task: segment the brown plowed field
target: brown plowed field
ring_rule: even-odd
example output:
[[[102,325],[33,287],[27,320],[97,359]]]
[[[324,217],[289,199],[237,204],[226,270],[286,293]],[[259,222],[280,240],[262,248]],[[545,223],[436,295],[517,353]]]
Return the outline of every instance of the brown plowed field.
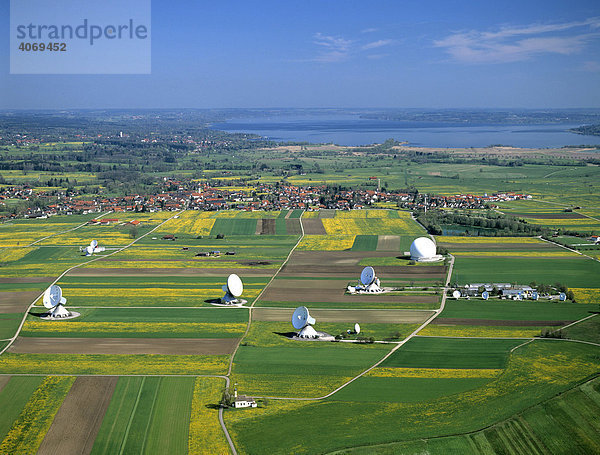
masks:
[[[18,292],[0,292],[0,313],[9,313],[22,312],[42,293],[39,291],[20,291]]]
[[[221,355],[230,354],[238,342],[237,338],[212,339],[206,338],[202,339],[154,338],[65,338],[43,337],[19,337],[8,351],[14,353],[45,353],[68,354],[153,354],[176,355]]]
[[[354,322],[365,323],[408,323],[412,324],[421,323],[428,319],[435,312],[429,311],[382,309],[374,310],[316,309],[310,309],[311,316],[315,318],[317,322],[317,327],[319,322],[337,322],[350,323]],[[268,308],[261,307],[253,309],[253,319],[259,321],[291,321],[291,317],[293,313],[293,308]]]
[[[262,219],[262,226],[260,234],[265,235],[274,235],[276,232],[276,220],[274,219]]]
[[[485,326],[534,326],[564,326],[574,321],[544,320],[502,320],[480,319],[456,318],[437,318],[432,321],[432,324],[441,325],[462,325]]]
[[[347,285],[347,280],[309,280],[279,279],[272,282],[261,297],[262,301],[284,302],[288,301],[293,302],[325,302],[354,304],[360,303],[437,303],[440,296],[432,295],[349,295],[344,293]]]
[[[286,226],[287,234],[290,235],[299,235],[302,233],[300,223],[300,219],[296,218],[292,219],[286,219]]]
[[[54,419],[37,453],[40,455],[90,454],[92,448],[103,419],[112,397],[118,377],[92,376],[88,377],[78,377],[73,384]]]
[[[304,229],[306,235],[326,235],[327,233],[322,223],[321,219],[317,218],[310,218],[304,219],[302,221]]]
[[[54,281],[55,277],[0,277],[0,283],[42,283],[46,282],[50,283]]]
[[[133,268],[77,268],[68,273],[69,276],[215,276],[222,277],[234,273],[242,276],[269,277],[275,273],[275,269],[230,268]]]

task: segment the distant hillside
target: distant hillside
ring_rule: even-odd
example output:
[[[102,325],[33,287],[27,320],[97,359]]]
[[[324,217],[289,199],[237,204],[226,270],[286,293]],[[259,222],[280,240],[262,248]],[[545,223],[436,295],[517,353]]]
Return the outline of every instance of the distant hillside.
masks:
[[[595,124],[593,125],[587,125],[572,129],[570,131],[578,134],[600,136],[600,124]]]

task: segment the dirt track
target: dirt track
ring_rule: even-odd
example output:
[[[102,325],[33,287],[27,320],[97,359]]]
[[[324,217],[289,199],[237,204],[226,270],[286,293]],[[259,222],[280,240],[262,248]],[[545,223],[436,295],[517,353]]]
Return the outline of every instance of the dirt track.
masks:
[[[432,324],[441,325],[462,325],[485,326],[531,326],[535,327],[544,326],[564,326],[574,321],[552,320],[502,320],[480,319],[456,318],[437,318],[432,321]]]
[[[68,276],[212,276],[225,277],[232,273],[235,273],[241,276],[266,277],[270,277],[275,273],[276,269],[229,268],[135,268],[78,268],[69,272]]]
[[[304,226],[305,235],[326,235],[327,233],[322,223],[321,219],[315,218],[302,219],[303,228]]]
[[[351,310],[329,309],[311,309],[310,314],[319,322],[340,322],[349,323],[353,322],[366,323],[410,323],[412,324],[421,323],[428,319],[434,311],[399,310],[390,309],[386,310],[379,309],[375,310]],[[259,308],[253,308],[253,319],[259,321],[290,321],[293,312],[293,308]]]
[[[238,338],[208,339],[152,338],[65,338],[43,337],[19,337],[8,351],[14,353],[45,353],[68,354],[153,354],[176,355],[221,355],[230,354],[237,344]]]
[[[22,291],[18,292],[0,292],[0,313],[12,313],[25,311],[32,301],[41,294],[41,291]]]
[[[39,455],[89,454],[92,449],[94,442],[111,399],[117,382],[118,377],[98,377],[78,377],[73,384],[52,423],[37,453]]]

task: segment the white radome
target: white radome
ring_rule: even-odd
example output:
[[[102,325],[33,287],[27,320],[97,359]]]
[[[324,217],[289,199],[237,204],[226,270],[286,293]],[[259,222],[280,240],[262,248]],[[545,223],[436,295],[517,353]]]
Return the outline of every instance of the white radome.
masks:
[[[436,254],[436,246],[434,242],[429,238],[425,237],[419,237],[413,241],[410,247],[411,260],[420,261],[436,261],[442,259],[442,256]]]

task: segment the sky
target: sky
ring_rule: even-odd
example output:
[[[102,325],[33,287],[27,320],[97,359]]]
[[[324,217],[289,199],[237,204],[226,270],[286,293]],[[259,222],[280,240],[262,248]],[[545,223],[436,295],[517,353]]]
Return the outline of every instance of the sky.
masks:
[[[398,108],[600,108],[600,2],[596,0],[498,0],[492,1],[414,0],[295,0],[151,1],[151,74],[10,75],[10,0],[0,0],[0,109],[151,108],[347,107]]]

